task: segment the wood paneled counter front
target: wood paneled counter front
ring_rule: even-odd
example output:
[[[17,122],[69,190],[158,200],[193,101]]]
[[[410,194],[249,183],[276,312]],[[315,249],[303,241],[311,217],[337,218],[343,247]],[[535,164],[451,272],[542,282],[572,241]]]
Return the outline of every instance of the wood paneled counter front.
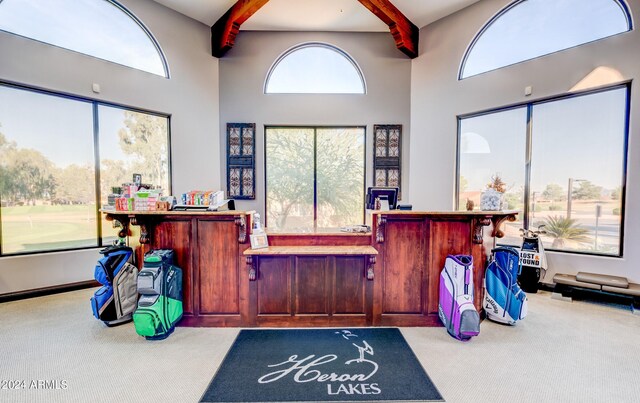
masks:
[[[439,274],[447,254],[468,254],[474,257],[475,301],[477,308],[481,310],[482,285],[488,252],[497,238],[504,236],[499,226],[506,220],[514,221],[516,212],[450,212],[374,211],[372,232],[367,234],[331,233],[268,234],[270,248],[251,250],[248,242],[252,212],[233,211],[221,212],[104,212],[108,218],[121,224],[120,235],[130,235],[129,225],[139,225],[141,236],[137,254],[139,267],[143,253],[151,249],[164,248],[176,250],[176,264],[184,270],[184,317],[180,324],[184,326],[232,326],[236,327],[273,326],[440,326],[437,314]]]

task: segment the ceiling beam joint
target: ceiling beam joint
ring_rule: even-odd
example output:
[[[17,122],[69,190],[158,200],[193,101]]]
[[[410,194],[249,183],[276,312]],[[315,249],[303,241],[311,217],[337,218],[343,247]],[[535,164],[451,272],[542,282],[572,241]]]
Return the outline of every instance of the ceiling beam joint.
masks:
[[[269,1],[267,0],[238,0],[211,28],[211,35],[212,55],[218,58],[223,57],[225,53],[234,46],[236,37],[242,24]]]
[[[399,10],[388,0],[357,0],[387,25],[395,41],[397,48],[412,59],[418,57],[418,51],[419,31],[418,27],[414,24]]]

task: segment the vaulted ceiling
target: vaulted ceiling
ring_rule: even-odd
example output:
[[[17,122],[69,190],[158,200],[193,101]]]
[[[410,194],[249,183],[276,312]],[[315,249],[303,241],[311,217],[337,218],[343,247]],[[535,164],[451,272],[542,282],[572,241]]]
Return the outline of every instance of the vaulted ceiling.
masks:
[[[294,31],[347,31],[370,32],[384,32],[388,31],[388,27],[355,0],[271,0],[242,25],[241,30]],[[479,0],[390,0],[393,4],[419,28],[477,2]],[[155,0],[155,1],[203,23],[211,27],[225,12],[235,4],[237,0]]]
[[[391,32],[399,49],[410,57],[417,57],[417,29],[474,3],[480,0],[188,0],[155,0],[155,1],[212,27],[212,53],[219,58],[234,45],[235,37],[239,30],[299,31],[320,31]]]

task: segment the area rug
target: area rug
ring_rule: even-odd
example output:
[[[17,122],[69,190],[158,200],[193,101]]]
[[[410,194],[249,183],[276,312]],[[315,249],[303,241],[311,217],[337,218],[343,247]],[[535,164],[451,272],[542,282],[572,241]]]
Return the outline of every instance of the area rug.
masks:
[[[394,328],[352,328],[342,329],[242,330],[238,336],[202,397],[200,402],[284,402],[319,401],[442,401],[442,397],[428,376],[398,329]]]

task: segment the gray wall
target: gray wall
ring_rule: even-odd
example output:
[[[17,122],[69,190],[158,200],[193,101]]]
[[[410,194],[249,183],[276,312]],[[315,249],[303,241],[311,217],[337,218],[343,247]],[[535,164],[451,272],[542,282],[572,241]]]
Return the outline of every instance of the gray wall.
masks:
[[[121,0],[152,32],[164,51],[169,64],[171,80],[12,35],[0,31],[0,79],[155,111],[171,114],[172,175],[174,194],[197,188],[220,188],[220,146],[219,131],[218,60],[210,56],[210,31],[208,27],[149,0]],[[93,279],[93,270],[98,254],[96,250],[56,253],[33,256],[0,258],[0,294],[9,292]],[[91,91],[92,83],[100,83],[102,91],[99,95]]]
[[[403,192],[407,192],[409,183],[410,82],[411,60],[397,50],[391,36],[387,33],[331,33],[309,32],[259,32],[241,31],[237,38],[236,44],[220,62],[220,131],[224,135],[220,138],[221,160],[220,168],[223,185],[226,189],[226,141],[224,137],[226,123],[256,123],[256,201],[238,201],[238,209],[259,211],[264,218],[265,201],[264,188],[264,125],[366,125],[367,144],[366,151],[367,155],[366,178],[368,187],[372,181],[373,124],[403,124]],[[263,89],[267,72],[275,60],[285,51],[295,45],[309,41],[329,43],[347,52],[359,65],[364,74],[367,85],[367,95],[299,94],[264,94]]]
[[[497,107],[563,94],[595,68],[602,65],[618,69],[627,80],[640,78],[640,29],[630,32],[459,81],[456,76],[466,48],[482,26],[511,0],[485,0],[421,29],[419,57],[413,61],[411,87],[411,124],[412,130],[410,168],[410,198],[417,209],[438,210],[451,210],[454,206],[457,125],[456,116]],[[594,257],[560,253],[548,253],[549,263],[551,269],[546,278],[551,279],[555,271],[572,274],[580,271],[595,272],[625,276],[640,283],[640,270],[637,263],[640,259],[640,211],[636,208],[640,203],[640,125],[640,93],[634,84],[632,91],[628,161],[624,258]],[[628,1],[633,15],[640,16],[640,0]],[[523,89],[527,86],[533,86],[533,95],[525,98]]]

